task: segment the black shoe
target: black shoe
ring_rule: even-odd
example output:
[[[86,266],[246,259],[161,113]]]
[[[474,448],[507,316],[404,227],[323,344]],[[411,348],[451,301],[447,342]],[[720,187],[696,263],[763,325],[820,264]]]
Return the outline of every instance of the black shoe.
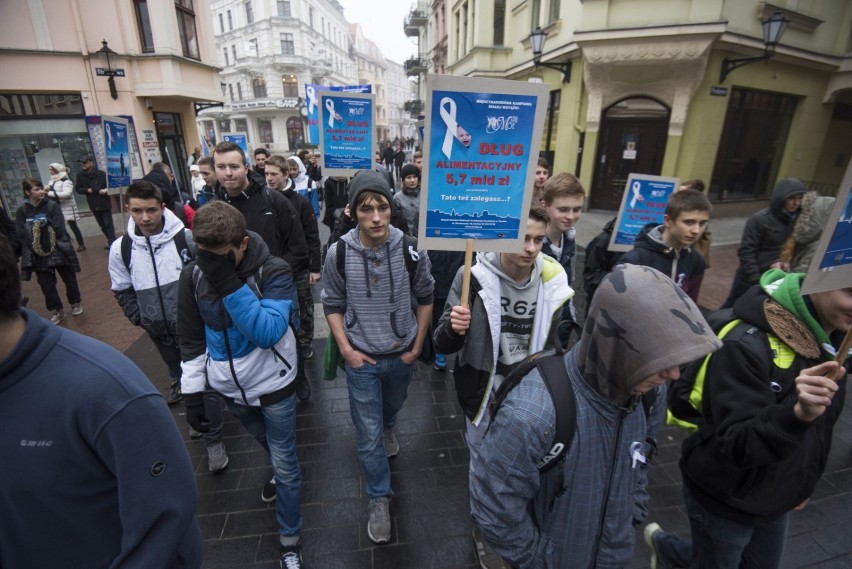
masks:
[[[314,352],[310,346],[309,346],[302,348],[302,356],[304,360],[309,360],[313,358],[314,354]]]
[[[282,554],[280,560],[280,565],[281,569],[303,569],[305,567],[301,554],[300,543],[295,544],[297,545],[287,547],[283,546],[281,547]]]
[[[311,387],[310,382],[306,376],[304,377],[296,379],[296,395],[300,402],[304,402],[310,399],[312,391]]]
[[[262,491],[261,498],[263,502],[270,503],[276,500],[277,494],[276,483],[274,477],[265,483]]]
[[[168,396],[166,397],[166,401],[168,405],[172,405],[178,403],[182,399],[182,395],[179,383],[175,383],[170,386],[170,390]]]

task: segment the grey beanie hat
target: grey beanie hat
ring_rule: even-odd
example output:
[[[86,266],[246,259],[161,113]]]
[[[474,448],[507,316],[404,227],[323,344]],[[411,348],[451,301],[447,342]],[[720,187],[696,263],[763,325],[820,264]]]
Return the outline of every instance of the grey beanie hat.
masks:
[[[356,207],[358,195],[365,191],[373,191],[384,195],[390,204],[392,201],[392,193],[386,177],[372,170],[364,170],[355,175],[349,185],[349,205],[352,210]]]

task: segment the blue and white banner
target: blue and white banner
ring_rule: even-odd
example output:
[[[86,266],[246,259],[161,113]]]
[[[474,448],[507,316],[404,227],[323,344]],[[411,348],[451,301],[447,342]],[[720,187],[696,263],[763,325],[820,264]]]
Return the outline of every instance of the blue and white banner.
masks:
[[[802,294],[808,294],[848,288],[852,282],[852,162],[849,162],[831,213],[822,233],[802,286]]]
[[[371,85],[333,86],[328,86],[312,84],[305,84],[305,101],[307,110],[309,143],[317,145],[320,145],[319,116],[319,95],[321,91],[347,92],[350,93],[371,93]]]
[[[368,170],[374,168],[375,126],[375,95],[358,93],[333,93],[329,91],[322,91],[319,97],[320,110],[319,114],[320,124],[320,147],[323,173],[332,176],[351,176],[360,170]]]
[[[548,87],[524,82],[445,76],[429,76],[426,124],[424,135],[424,181],[421,196],[421,239],[437,241],[423,243],[426,248],[464,250],[465,239],[477,239],[477,250],[521,251],[529,208],[532,174],[538,157]]]
[[[633,249],[635,239],[646,224],[653,222],[662,225],[667,202],[669,197],[678,187],[678,179],[674,178],[639,174],[630,174],[624,191],[615,226],[608,248],[609,251],[625,252]]]
[[[120,118],[103,116],[104,142],[106,161],[107,188],[119,188],[129,186],[131,179],[131,162],[129,151],[128,120]]]

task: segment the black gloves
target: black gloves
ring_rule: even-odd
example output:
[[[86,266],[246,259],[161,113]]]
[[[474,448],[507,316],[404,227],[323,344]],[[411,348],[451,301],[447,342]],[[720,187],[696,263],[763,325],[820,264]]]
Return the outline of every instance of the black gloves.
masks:
[[[186,411],[187,421],[192,428],[199,432],[204,433],[209,432],[211,428],[211,421],[207,418],[203,398],[203,393],[199,393],[185,394],[183,395]]]
[[[218,293],[224,297],[238,290],[243,285],[236,273],[236,259],[232,250],[228,252],[227,256],[219,255],[200,248],[197,250],[196,259],[197,265],[208,279]]]

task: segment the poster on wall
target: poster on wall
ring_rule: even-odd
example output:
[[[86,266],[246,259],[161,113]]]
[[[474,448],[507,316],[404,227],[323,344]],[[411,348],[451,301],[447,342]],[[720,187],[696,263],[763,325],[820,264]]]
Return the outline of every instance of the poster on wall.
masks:
[[[153,129],[141,129],[142,141],[142,149],[145,163],[147,167],[156,162],[161,162],[162,158],[155,130]]]
[[[360,93],[336,93],[324,90],[319,97],[320,111],[319,116],[321,125],[320,132],[321,165],[324,174],[332,176],[352,176],[360,170],[368,170],[374,167],[373,150],[376,144],[374,138],[376,116],[375,95]]]
[[[852,190],[852,162],[850,162],[835,200],[834,207],[822,234],[802,285],[802,295],[845,288],[852,286]]]
[[[431,75],[427,77],[427,110],[424,132],[424,163],[420,208],[420,243],[426,249],[465,250],[466,239],[476,239],[475,248],[481,251],[517,252],[522,248],[532,192],[531,176],[538,159],[548,94],[547,85],[505,80]]]
[[[623,252],[632,250],[636,238],[646,224],[653,223],[662,224],[668,198],[679,187],[679,180],[675,178],[631,173],[628,178],[619,208],[614,230],[608,246],[608,251]]]
[[[238,145],[242,149],[245,154],[247,163],[250,168],[252,165],[251,156],[249,152],[246,133],[223,133],[221,134],[223,142],[231,142]]]
[[[102,116],[106,165],[107,184],[108,188],[122,188],[130,185],[131,175],[131,166],[129,154],[128,120],[117,117]]]
[[[332,91],[354,93],[371,93],[371,85],[331,86],[327,86],[315,84],[305,84],[305,97],[308,125],[308,132],[309,142],[314,145],[320,146],[319,113],[319,95],[321,91]]]

